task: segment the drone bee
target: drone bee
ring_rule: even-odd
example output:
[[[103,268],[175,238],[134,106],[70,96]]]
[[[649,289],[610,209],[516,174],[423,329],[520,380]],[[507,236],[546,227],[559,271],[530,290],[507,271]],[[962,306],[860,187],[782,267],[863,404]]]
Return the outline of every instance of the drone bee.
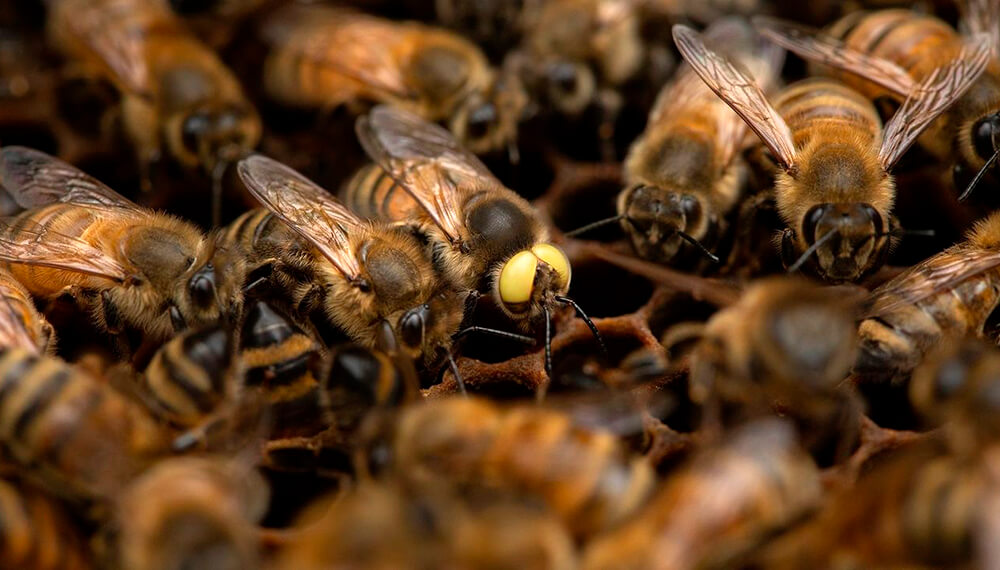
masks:
[[[376,180],[372,183],[348,185],[344,190],[345,201],[362,215],[390,222],[411,225],[429,241],[432,257],[446,280],[465,290],[491,293],[498,306],[524,330],[531,330],[544,317],[546,369],[551,373],[550,312],[555,303],[572,305],[583,318],[603,346],[598,330],[578,305],[567,296],[571,277],[571,265],[565,254],[549,241],[548,228],[528,202],[501,184],[475,156],[461,147],[451,134],[411,113],[380,105],[356,122],[358,135],[364,149],[392,181]]]
[[[814,463],[798,445],[794,430],[788,423],[772,418],[751,423],[739,429],[720,447],[703,451],[667,481],[639,514],[623,526],[592,541],[585,549],[582,567],[587,570],[630,568],[734,568],[733,560],[774,532],[787,526],[817,506],[821,498],[820,474]]]
[[[805,58],[827,66],[823,70],[834,75],[873,100],[887,99],[900,103],[921,83],[950,61],[962,56],[970,43],[986,39],[992,52],[986,71],[936,120],[931,123],[920,139],[921,145],[929,154],[951,166],[956,190],[961,191],[960,199],[965,199],[983,174],[996,162],[1000,149],[1000,62],[997,58],[1000,53],[1000,4],[990,0],[966,0],[958,3],[964,10],[963,35],[943,21],[931,15],[900,9],[853,13],[830,25],[826,33],[770,18],[756,19],[755,23],[764,35]]]
[[[810,78],[783,89],[770,104],[752,78],[726,59],[708,48],[694,30],[678,24],[673,31],[676,44],[691,67],[756,133],[778,164],[774,185],[778,209],[787,226],[781,237],[781,254],[792,271],[807,263],[822,278],[831,282],[857,281],[883,264],[896,229],[890,217],[895,194],[894,181],[889,171],[925,128],[967,90],[984,69],[990,55],[988,43],[980,41],[948,65],[931,74],[911,90],[905,103],[883,128],[874,106],[861,94],[840,83],[824,78]]]
[[[660,263],[685,262],[685,254],[696,252],[713,259],[707,248],[715,246],[726,230],[727,218],[739,201],[747,181],[747,166],[739,155],[740,145],[748,130],[742,119],[708,89],[700,78],[685,66],[660,92],[643,134],[632,144],[624,165],[626,188],[617,196],[617,216],[591,224],[567,234],[572,236],[606,223],[619,221],[639,256]],[[718,21],[704,33],[708,43],[722,46],[756,78],[762,91],[771,91],[778,77],[783,59],[782,50],[759,39],[751,27],[741,19],[732,18]],[[685,240],[695,249],[684,251]]]
[[[54,348],[56,339],[54,329],[38,311],[31,297],[22,285],[7,272],[0,270],[0,347],[17,347],[40,354],[50,353]]]
[[[459,140],[474,152],[481,153],[503,148],[514,143],[519,119],[527,102],[519,82],[514,76],[494,70],[476,45],[449,31],[415,23],[400,23],[341,8],[297,5],[279,11],[268,19],[263,33],[274,46],[264,66],[264,85],[270,95],[281,102],[301,106],[327,108],[357,102],[385,103],[411,111],[430,121],[444,121]]]
[[[415,361],[430,363],[439,357],[439,350],[450,351],[451,340],[462,320],[464,311],[457,291],[440,281],[416,238],[403,230],[362,220],[327,192],[290,168],[260,154],[239,161],[238,173],[253,195],[305,241],[287,245],[292,250],[279,253],[279,258],[294,258],[293,263],[307,268],[311,277],[298,284],[294,292],[296,308],[311,303],[321,308],[326,318],[363,346],[388,350],[398,350]]]
[[[0,535],[0,557],[4,562],[5,567],[44,570],[86,570],[92,567],[91,555],[88,551],[85,538],[72,520],[63,505],[37,488],[18,479],[0,479],[0,517],[4,522]]]
[[[257,144],[261,134],[260,119],[255,109],[245,96],[237,80],[213,52],[190,33],[164,0],[58,0],[50,4],[49,31],[55,43],[72,58],[96,71],[99,76],[111,82],[123,94],[122,113],[125,130],[136,146],[141,166],[156,162],[164,152],[186,168],[201,167],[211,174],[215,183],[213,205],[216,223],[221,205],[221,179],[225,166],[244,155]]]
[[[1000,214],[996,212],[977,224],[964,241],[912,267],[872,292],[864,319],[859,326],[859,352],[853,371],[860,379],[868,381],[900,380],[906,378],[933,346],[969,335],[988,336],[993,333],[984,329],[987,321],[1000,302]]]
[[[22,147],[11,146],[0,149],[0,176],[10,194],[27,210],[2,227],[0,234],[0,257],[9,272],[35,297],[50,300],[67,294],[88,311],[101,328],[113,334],[136,328],[155,339],[163,340],[180,330],[233,317],[240,310],[242,278],[239,263],[228,264],[229,256],[215,247],[215,241],[186,221],[138,207],[95,179],[47,154]]]

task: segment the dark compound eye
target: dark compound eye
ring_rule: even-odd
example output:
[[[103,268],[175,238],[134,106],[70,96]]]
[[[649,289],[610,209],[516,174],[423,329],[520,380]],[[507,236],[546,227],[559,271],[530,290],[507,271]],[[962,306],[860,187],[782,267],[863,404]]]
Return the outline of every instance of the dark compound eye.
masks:
[[[210,265],[208,265],[193,276],[189,283],[189,288],[192,300],[196,306],[205,308],[213,305],[216,300],[216,289],[214,268]]]
[[[833,206],[829,204],[823,204],[814,207],[807,212],[803,229],[804,234],[803,237],[810,243],[815,242],[816,236],[816,227],[820,221]]]
[[[692,196],[685,195],[680,198],[680,207],[685,216],[689,220],[693,220],[698,218],[701,214],[701,206],[697,199]]]
[[[548,77],[554,89],[560,93],[567,95],[573,95],[579,86],[579,79],[577,70],[573,65],[566,63],[557,63],[548,67]]]
[[[1000,141],[1000,116],[996,115],[992,115],[975,124],[973,128],[973,143],[976,153],[981,159],[986,160],[990,158],[996,150],[995,145],[995,141]]]
[[[882,216],[870,204],[863,204],[862,207],[863,211],[868,215],[874,227],[875,234],[880,235],[884,232],[884,226]]]
[[[491,127],[497,121],[497,112],[496,107],[492,104],[488,103],[475,108],[469,115],[467,127],[467,134],[469,139],[479,139],[487,135]]]
[[[412,347],[418,347],[422,344],[423,340],[425,325],[425,315],[428,308],[427,305],[411,310],[400,319],[399,330],[399,336],[401,341],[406,345]]]
[[[189,116],[184,122],[182,128],[182,142],[185,148],[193,154],[197,154],[200,141],[211,127],[211,119],[205,112],[199,112]]]

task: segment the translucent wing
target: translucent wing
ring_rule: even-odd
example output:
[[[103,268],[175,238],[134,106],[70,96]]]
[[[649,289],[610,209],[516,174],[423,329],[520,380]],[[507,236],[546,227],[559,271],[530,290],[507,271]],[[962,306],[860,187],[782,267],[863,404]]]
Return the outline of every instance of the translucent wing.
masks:
[[[989,37],[990,46],[994,57],[1000,56],[1000,3],[995,0],[965,0],[958,3],[962,13],[961,28],[964,33],[970,36],[984,34]]]
[[[88,207],[127,209],[141,211],[139,207],[102,183],[71,165],[40,151],[20,146],[9,146],[0,149],[0,180],[13,199],[23,208],[35,208],[54,203],[70,203]]]
[[[304,238],[314,245],[346,278],[353,280],[360,275],[361,270],[357,257],[350,244],[349,233],[364,225],[363,221],[351,212],[328,192],[292,169],[274,160],[261,155],[254,155],[240,161],[238,168],[239,176],[254,196]]]
[[[942,291],[949,289],[968,279],[1000,266],[1000,252],[993,250],[956,247],[934,256],[904,272],[872,292],[868,302],[870,307],[865,316],[872,317],[894,312],[904,306],[919,302]]]
[[[785,169],[790,169],[795,165],[796,150],[790,130],[785,122],[773,107],[769,104],[765,95],[755,81],[731,62],[708,48],[694,30],[682,25],[674,25],[673,30],[674,40],[684,59],[709,87],[733,109],[762,140]]]
[[[955,102],[967,90],[983,71],[991,55],[988,39],[979,35],[968,48],[964,49],[958,58],[946,66],[937,69],[914,87],[900,108],[886,124],[882,144],[879,151],[879,160],[885,170],[889,170],[913,143],[930,123]]]
[[[0,260],[14,264],[23,264],[47,267],[96,276],[124,283],[128,276],[126,269],[114,259],[110,257],[83,240],[57,232],[40,225],[31,225],[23,220],[19,220],[15,228],[0,221]]]
[[[909,94],[915,86],[915,82],[905,70],[892,62],[860,52],[849,47],[840,40],[813,28],[770,17],[757,17],[752,20],[761,34],[783,47],[797,54],[803,58],[843,70],[873,82],[901,96]]]
[[[453,242],[463,235],[462,209],[464,192],[487,185],[503,186],[475,156],[464,149],[451,133],[437,125],[428,122],[413,113],[386,106],[376,106],[367,117],[359,118],[356,128],[359,139],[369,156],[376,162],[402,187],[408,191]]]

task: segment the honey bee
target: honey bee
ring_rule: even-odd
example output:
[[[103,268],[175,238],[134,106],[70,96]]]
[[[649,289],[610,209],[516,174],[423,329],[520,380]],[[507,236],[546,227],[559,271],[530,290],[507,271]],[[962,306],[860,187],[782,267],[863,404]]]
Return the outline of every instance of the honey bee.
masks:
[[[0,346],[21,348],[39,354],[52,353],[56,339],[54,329],[38,311],[28,292],[7,272],[0,270]]]
[[[460,485],[513,492],[535,498],[545,504],[579,537],[613,527],[638,510],[647,498],[655,482],[653,470],[643,458],[631,456],[617,436],[607,431],[576,426],[571,415],[555,410],[525,405],[506,409],[480,398],[447,398],[403,407],[385,434],[391,457],[390,473],[423,486],[429,486],[442,479]]]
[[[331,107],[360,102],[385,103],[411,111],[430,121],[444,121],[459,140],[473,152],[482,153],[512,145],[516,138],[517,125],[527,101],[516,76],[494,70],[478,47],[452,32],[411,22],[399,23],[341,8],[297,5],[282,9],[267,20],[264,35],[274,46],[264,65],[264,85],[270,96],[283,103],[307,107]]]
[[[465,315],[457,290],[439,280],[416,238],[402,229],[362,220],[330,194],[288,167],[261,155],[254,155],[239,162],[238,173],[252,194],[304,240],[279,255],[281,259],[298,258],[290,264],[305,267],[311,277],[298,284],[294,291],[295,305],[301,309],[304,300],[320,307],[327,319],[363,346],[399,352],[418,362],[433,363],[443,351],[450,354],[451,339]],[[270,222],[257,216],[257,228],[266,229]]]
[[[856,281],[883,264],[894,233],[898,233],[890,216],[895,195],[894,180],[888,172],[924,129],[971,86],[987,64],[990,53],[988,43],[980,41],[946,66],[914,85],[901,109],[886,123],[884,131],[875,107],[863,95],[838,82],[822,78],[810,78],[784,88],[770,104],[753,79],[728,60],[709,49],[694,30],[680,25],[674,27],[674,40],[685,59],[715,93],[739,114],[767,147],[779,167],[775,177],[775,197],[780,214],[787,226],[781,237],[782,260],[793,270],[807,263],[820,277],[831,282]],[[868,75],[879,75],[880,69],[871,69]]]
[[[362,569],[412,568],[416,569],[451,568],[522,568],[532,570],[569,570],[577,567],[572,539],[562,524],[548,513],[517,502],[483,501],[467,500],[440,488],[416,492],[394,482],[373,484],[368,481],[330,505],[325,500],[314,506],[304,517],[304,526],[282,550],[276,567],[280,570],[314,570],[346,566]]]
[[[746,164],[739,155],[740,145],[748,131],[742,119],[708,89],[697,75],[685,66],[660,92],[643,133],[632,145],[624,164],[626,187],[617,197],[617,216],[588,225],[566,235],[575,235],[604,223],[619,221],[639,256],[659,263],[684,262],[685,254],[697,253],[710,259],[715,257],[706,249],[715,247],[726,230],[728,217],[741,198],[747,179]],[[783,54],[781,50],[758,39],[752,28],[741,19],[732,18],[718,21],[704,33],[709,44],[721,45],[756,78],[763,92],[772,90],[780,72]],[[684,241],[694,247],[684,252]]]
[[[164,340],[176,331],[233,317],[239,310],[242,296],[240,266],[232,252],[218,251],[213,240],[188,222],[140,208],[95,179],[59,160],[33,149],[11,146],[0,149],[0,174],[10,194],[27,210],[3,226],[0,236],[0,256],[8,270],[34,297],[51,300],[67,294],[90,314],[100,328],[114,334],[137,328],[154,339]]]
[[[163,460],[134,481],[120,496],[115,513],[116,531],[115,541],[121,568],[140,568],[152,570],[170,570],[180,568],[254,569],[259,566],[255,525],[267,507],[268,494],[265,482],[256,472],[220,458],[208,457],[182,457]]]
[[[545,364],[551,377],[551,307],[557,303],[573,306],[603,346],[599,332],[579,306],[567,296],[571,277],[571,266],[566,254],[550,242],[547,227],[529,203],[499,182],[475,156],[461,147],[451,134],[411,113],[380,105],[357,121],[358,136],[367,153],[391,179],[365,177],[362,184],[356,179],[344,189],[345,201],[361,215],[395,223],[409,225],[426,237],[431,249],[431,255],[444,278],[464,290],[490,293],[503,312],[525,330],[533,329],[542,317],[545,323]]]
[[[0,538],[0,556],[5,568],[15,568],[41,570],[86,570],[93,567],[85,539],[66,511],[65,507],[42,491],[22,481],[11,479],[0,479],[0,517],[4,522]]]
[[[112,499],[124,486],[153,460],[168,450],[166,433],[143,406],[119,393],[109,386],[53,357],[37,355],[20,348],[0,348],[0,440],[16,463],[38,473],[52,491],[76,499]]]
[[[899,380],[907,377],[933,346],[969,335],[988,337],[992,331],[983,330],[989,318],[1000,302],[1000,213],[994,213],[977,224],[964,241],[912,267],[873,291],[867,303],[869,307],[858,329],[860,343],[854,374],[867,381]]]
[[[670,478],[647,503],[637,516],[621,527],[592,541],[584,551],[582,568],[588,570],[638,568],[734,568],[733,560],[774,532],[791,524],[818,505],[821,498],[819,469],[799,446],[794,429],[786,422],[771,417],[751,423],[734,432],[722,446],[702,451]]]
[[[226,165],[243,156],[258,143],[261,133],[260,117],[245,96],[237,80],[212,51],[191,34],[163,0],[57,0],[49,6],[49,32],[55,43],[71,58],[95,70],[98,76],[111,82],[122,94],[122,115],[124,128],[136,147],[141,165],[147,166],[166,153],[186,168],[202,167],[212,175],[214,183],[213,212],[217,224],[221,200],[221,178]]]
[[[1000,37],[997,33],[1000,22],[1000,5],[990,0],[967,0],[959,3],[964,10],[963,35],[943,21],[931,15],[900,9],[852,13],[829,26],[826,33],[773,19],[763,18],[754,21],[762,33],[776,42],[806,58],[824,65],[824,72],[834,75],[873,100],[886,99],[901,103],[917,84],[924,81],[938,69],[962,55],[970,43],[986,40],[992,52],[986,69],[940,118],[932,122],[920,139],[921,145],[929,154],[951,166],[956,190],[962,190],[961,199],[966,199],[980,176],[995,163],[1000,147],[997,142],[1000,128]]]

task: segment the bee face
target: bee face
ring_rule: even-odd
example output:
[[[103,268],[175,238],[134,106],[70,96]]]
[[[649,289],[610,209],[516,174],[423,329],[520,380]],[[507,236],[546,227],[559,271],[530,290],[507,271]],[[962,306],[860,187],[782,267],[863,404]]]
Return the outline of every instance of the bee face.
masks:
[[[592,70],[588,67],[578,63],[564,60],[556,60],[545,65],[543,69],[543,75],[546,95],[557,109],[566,114],[578,114],[593,100],[596,88],[596,81]]]
[[[515,142],[517,135],[517,125],[527,103],[527,98],[522,84],[513,74],[501,73],[495,79],[491,87],[483,91],[470,93],[453,115],[448,126],[465,147],[475,153],[485,153]]]
[[[801,234],[804,245],[800,252],[822,240],[816,251],[816,271],[825,279],[832,282],[853,281],[864,275],[884,254],[888,245],[883,218],[874,207],[867,203],[844,204],[823,203],[811,208],[804,217]]]
[[[765,325],[773,351],[764,350],[760,352],[767,361],[775,356],[779,357],[767,365],[768,369],[774,369],[771,375],[809,383],[820,389],[832,387],[848,373],[853,357],[856,336],[852,321],[839,306],[820,299],[806,299],[800,302],[778,307],[773,311]]]
[[[637,252],[643,258],[661,262],[671,261],[677,253],[682,240],[677,235],[677,231],[684,231],[690,234],[695,234],[694,228],[701,228],[705,209],[702,204],[703,197],[694,194],[674,192],[651,186],[641,185],[623,196],[624,201],[625,227]]]
[[[568,290],[571,277],[571,267],[568,259],[562,250],[551,244],[540,243],[527,250],[520,251],[504,263],[496,280],[498,296],[504,309],[514,315],[524,314],[534,310],[538,305],[547,301],[546,296],[565,294]]]
[[[173,155],[179,158],[181,162],[189,166],[200,165],[208,169],[213,168],[217,160],[232,161],[254,146],[260,134],[260,126],[259,117],[252,108],[234,105],[202,106],[195,109],[178,113],[168,121],[167,139]]]

